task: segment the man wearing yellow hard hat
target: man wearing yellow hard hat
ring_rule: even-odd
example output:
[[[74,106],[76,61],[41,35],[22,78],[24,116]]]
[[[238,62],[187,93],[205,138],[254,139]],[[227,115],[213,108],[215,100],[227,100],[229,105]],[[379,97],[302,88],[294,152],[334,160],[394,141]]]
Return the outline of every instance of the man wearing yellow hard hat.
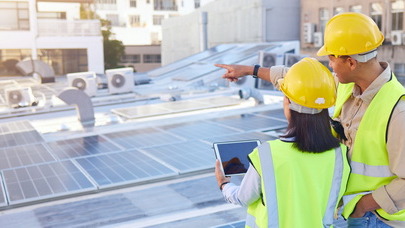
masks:
[[[318,56],[329,56],[329,64],[338,80],[337,97],[333,118],[341,124],[340,137],[343,143],[349,147],[349,158],[352,171],[350,175],[346,192],[343,198],[344,204],[343,216],[347,219],[348,227],[405,227],[405,104],[405,89],[397,80],[387,62],[377,62],[377,49],[382,43],[385,38],[373,20],[364,14],[351,12],[338,14],[329,20],[326,26],[324,36],[324,46],[317,52]],[[270,81],[277,85],[278,79],[283,78],[288,69],[282,66],[275,66],[270,69],[238,65],[225,65],[219,64],[215,66],[226,68],[228,71],[222,76],[231,81],[237,81],[240,76],[252,75],[254,71],[259,78]]]

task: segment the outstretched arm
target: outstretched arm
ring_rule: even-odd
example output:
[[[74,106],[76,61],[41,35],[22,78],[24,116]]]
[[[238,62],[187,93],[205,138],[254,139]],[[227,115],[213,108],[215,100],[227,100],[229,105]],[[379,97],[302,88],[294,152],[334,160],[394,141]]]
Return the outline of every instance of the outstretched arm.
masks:
[[[242,65],[235,65],[219,64],[215,64],[216,67],[219,67],[227,70],[227,72],[221,77],[233,82],[238,81],[239,78],[247,75],[251,75],[253,74],[254,66]],[[260,78],[264,80],[270,81],[270,76],[269,78],[270,73],[270,69],[266,68],[260,67],[257,76]]]

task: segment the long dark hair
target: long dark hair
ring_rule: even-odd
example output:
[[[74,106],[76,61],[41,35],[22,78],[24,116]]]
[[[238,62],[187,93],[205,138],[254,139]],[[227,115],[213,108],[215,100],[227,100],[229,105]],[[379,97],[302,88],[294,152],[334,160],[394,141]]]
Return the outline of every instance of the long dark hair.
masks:
[[[316,114],[309,114],[299,113],[295,111],[291,110],[291,115],[287,130],[283,137],[295,137],[295,142],[294,140],[293,146],[301,151],[306,152],[318,153],[326,151],[339,146],[340,144],[339,140],[335,137],[332,134],[331,128],[329,120],[329,114],[327,109],[323,109],[320,113]]]

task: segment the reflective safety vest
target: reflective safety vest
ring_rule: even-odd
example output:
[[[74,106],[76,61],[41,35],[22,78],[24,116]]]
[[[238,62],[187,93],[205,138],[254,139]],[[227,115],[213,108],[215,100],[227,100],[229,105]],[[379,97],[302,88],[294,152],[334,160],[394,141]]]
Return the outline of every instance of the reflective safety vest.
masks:
[[[262,197],[248,207],[248,213],[246,221],[246,227],[258,227],[305,228],[330,227],[333,222],[333,218],[337,205],[345,190],[348,177],[350,170],[346,156],[347,148],[343,144],[339,147],[322,153],[314,153],[302,152],[293,147],[293,143],[279,140],[274,140],[262,144],[251,153],[249,155],[249,159],[261,178],[261,187]]]
[[[373,99],[363,116],[357,131],[354,142],[350,164],[352,171],[348,182],[347,189],[344,197],[345,207],[342,215],[347,218],[353,211],[355,206],[362,196],[380,187],[389,183],[397,177],[390,171],[388,154],[386,144],[387,131],[390,117],[394,108],[398,102],[405,94],[405,88],[399,83],[393,74],[392,78],[389,82],[385,83]],[[339,84],[338,89],[338,95],[335,109],[334,118],[339,117],[343,105],[352,93],[354,83],[347,84]],[[405,209],[394,214],[390,214],[379,208],[376,212],[383,218],[389,220],[394,220],[405,221]]]

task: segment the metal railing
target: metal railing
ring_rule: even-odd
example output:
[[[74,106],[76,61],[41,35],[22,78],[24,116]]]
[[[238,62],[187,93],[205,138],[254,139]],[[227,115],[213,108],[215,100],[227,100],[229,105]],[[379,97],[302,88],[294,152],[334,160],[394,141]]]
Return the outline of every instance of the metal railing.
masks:
[[[70,20],[48,19],[38,19],[38,35],[41,36],[101,36],[101,26],[99,20]]]

